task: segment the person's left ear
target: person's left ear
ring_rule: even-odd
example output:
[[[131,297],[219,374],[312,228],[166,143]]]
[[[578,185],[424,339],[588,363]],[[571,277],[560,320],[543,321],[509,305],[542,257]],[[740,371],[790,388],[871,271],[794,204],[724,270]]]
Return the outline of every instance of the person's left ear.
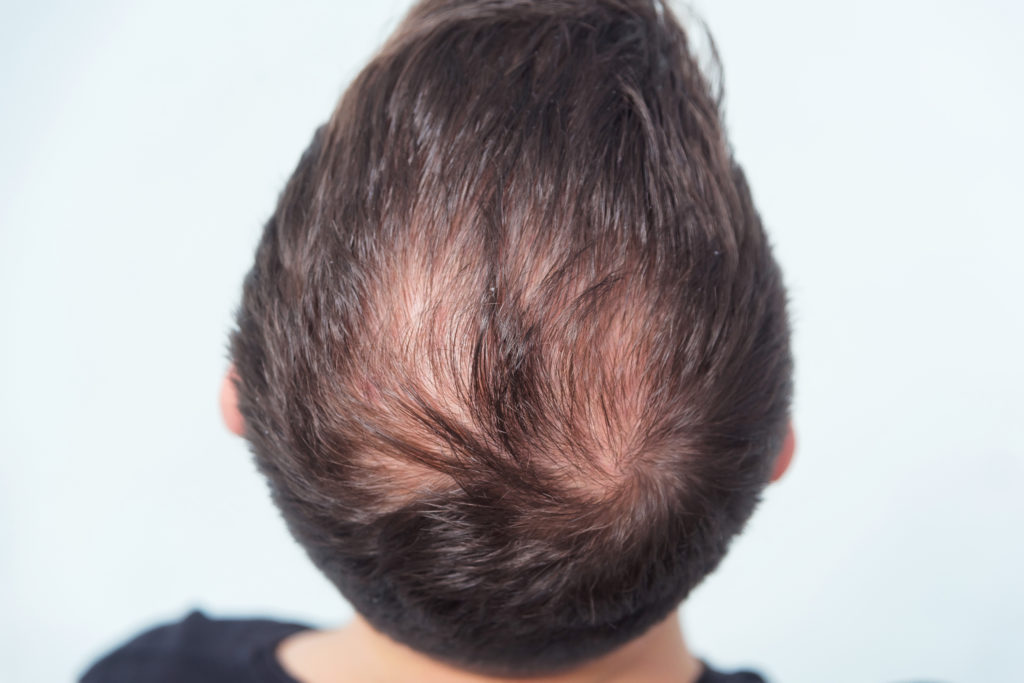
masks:
[[[795,450],[795,433],[792,421],[790,421],[784,441],[779,453],[776,458],[771,477],[771,482],[775,482],[781,478],[789,468],[793,458]]]
[[[224,377],[221,385],[219,401],[222,418],[229,431],[239,436],[244,436],[244,420],[238,408],[237,389],[235,383],[237,376],[234,365],[230,365]]]

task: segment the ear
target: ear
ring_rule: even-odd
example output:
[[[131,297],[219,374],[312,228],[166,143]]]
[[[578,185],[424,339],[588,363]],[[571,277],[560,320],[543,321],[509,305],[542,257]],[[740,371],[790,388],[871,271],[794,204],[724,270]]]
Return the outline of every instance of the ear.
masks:
[[[792,461],[795,450],[795,434],[793,424],[791,421],[788,426],[786,435],[779,453],[776,458],[771,477],[771,482],[778,481],[785,473],[788,469]]]
[[[222,418],[228,430],[239,436],[244,436],[244,420],[238,409],[237,389],[235,383],[237,375],[233,364],[228,369],[222,381],[219,400]]]

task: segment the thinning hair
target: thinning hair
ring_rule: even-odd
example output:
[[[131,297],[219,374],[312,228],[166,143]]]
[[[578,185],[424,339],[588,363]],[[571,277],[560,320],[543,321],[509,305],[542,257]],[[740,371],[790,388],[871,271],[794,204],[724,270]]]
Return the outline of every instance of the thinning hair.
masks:
[[[320,569],[375,628],[421,652],[472,670],[525,675],[561,670],[611,651],[664,618],[715,567],[759,500],[787,426],[792,370],[784,286],[741,170],[733,159],[720,116],[720,99],[697,64],[681,26],[668,8],[653,0],[427,0],[418,4],[351,85],[302,157],[262,235],[229,342],[247,438],[290,530]]]

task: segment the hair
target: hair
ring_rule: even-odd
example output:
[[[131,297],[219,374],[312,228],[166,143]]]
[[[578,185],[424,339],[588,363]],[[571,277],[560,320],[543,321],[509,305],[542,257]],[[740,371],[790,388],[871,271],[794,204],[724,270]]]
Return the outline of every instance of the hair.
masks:
[[[376,629],[432,657],[475,671],[519,676],[564,670],[611,651],[667,617],[721,559],[759,501],[787,428],[792,372],[785,289],[746,183],[726,140],[717,93],[692,56],[685,33],[668,7],[650,0],[428,0],[419,3],[349,87],[326,124],[317,130],[266,225],[244,288],[229,346],[247,438],[290,530],[322,572]]]

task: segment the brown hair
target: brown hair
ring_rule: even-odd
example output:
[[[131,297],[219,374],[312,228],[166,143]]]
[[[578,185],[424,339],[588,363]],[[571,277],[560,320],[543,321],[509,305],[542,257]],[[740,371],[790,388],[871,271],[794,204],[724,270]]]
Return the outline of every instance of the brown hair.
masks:
[[[651,0],[428,0],[420,3],[351,85],[300,161],[265,229],[248,277],[230,345],[247,439],[292,532],[321,570],[377,629],[423,652],[473,670],[509,674],[554,672],[608,652],[664,618],[716,566],[758,502],[787,426],[792,372],[784,287],[741,171],[732,158],[719,115],[719,101],[689,51],[686,36],[668,8]]]

